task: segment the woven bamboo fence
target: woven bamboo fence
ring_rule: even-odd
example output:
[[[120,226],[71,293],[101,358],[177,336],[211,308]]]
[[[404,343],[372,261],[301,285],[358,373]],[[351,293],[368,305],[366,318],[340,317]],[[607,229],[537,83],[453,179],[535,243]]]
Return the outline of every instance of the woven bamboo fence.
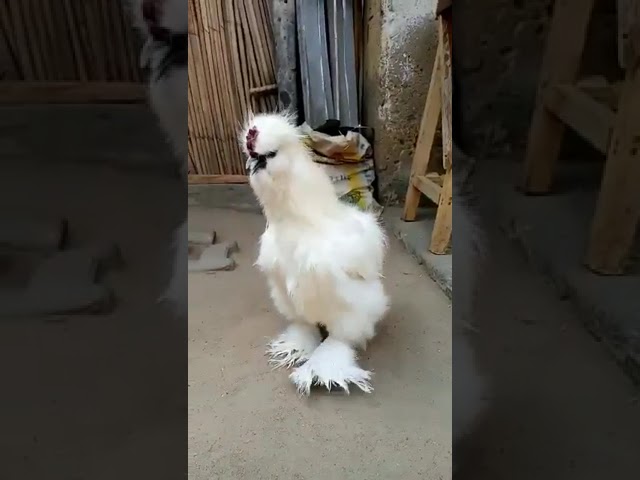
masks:
[[[270,8],[270,0],[189,0],[189,165],[190,181],[200,183],[232,183],[246,181],[245,168],[238,140],[238,131],[249,108],[255,112],[274,110],[277,105],[277,91],[275,75],[275,61]]]
[[[63,103],[126,102],[145,100],[144,77],[138,65],[140,42],[123,7],[124,0],[0,0],[0,103],[58,102]],[[199,183],[245,182],[244,163],[237,139],[239,129],[249,108],[255,112],[274,110],[277,103],[274,50],[271,21],[270,0],[184,0],[189,2],[189,165],[190,181]]]
[[[1,101],[88,101],[113,98],[125,100],[144,99],[143,77],[138,64],[139,40],[123,7],[123,2],[119,0],[1,0],[0,5],[0,72],[3,90]]]

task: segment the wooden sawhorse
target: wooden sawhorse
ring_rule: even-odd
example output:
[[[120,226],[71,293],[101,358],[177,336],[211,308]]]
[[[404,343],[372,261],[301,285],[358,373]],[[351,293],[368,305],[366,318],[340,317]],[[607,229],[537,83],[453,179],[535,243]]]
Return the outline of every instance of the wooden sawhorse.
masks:
[[[405,201],[402,219],[406,221],[414,221],[422,194],[438,205],[429,249],[432,253],[441,255],[449,252],[451,243],[452,221],[452,99],[451,59],[452,19],[450,7],[439,13],[438,44],[428,92],[412,163],[410,179]],[[432,168],[431,152],[439,119],[441,123],[443,156],[442,161],[445,173],[441,174]]]
[[[594,92],[581,87],[576,82],[595,0],[556,0],[542,67],[536,105],[531,124],[525,161],[524,191],[533,194],[543,194],[549,192],[565,129],[568,125],[607,157],[590,236],[586,259],[587,267],[599,274],[622,274],[634,240],[640,217],[640,64],[638,47],[640,43],[640,2],[633,0],[618,0],[619,16],[619,36],[621,59],[626,71],[622,88],[611,106],[595,99]],[[610,92],[604,96],[612,97]]]

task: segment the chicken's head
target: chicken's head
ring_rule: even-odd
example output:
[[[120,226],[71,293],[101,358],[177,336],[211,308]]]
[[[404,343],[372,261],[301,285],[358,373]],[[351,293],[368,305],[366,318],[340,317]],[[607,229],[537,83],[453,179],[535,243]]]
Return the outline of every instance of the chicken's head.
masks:
[[[246,167],[252,181],[259,181],[259,177],[268,177],[272,178],[281,176],[292,170],[293,163],[303,147],[300,133],[293,121],[292,117],[286,114],[272,113],[274,114],[262,114],[251,116],[241,134],[240,139],[243,150],[247,158]]]

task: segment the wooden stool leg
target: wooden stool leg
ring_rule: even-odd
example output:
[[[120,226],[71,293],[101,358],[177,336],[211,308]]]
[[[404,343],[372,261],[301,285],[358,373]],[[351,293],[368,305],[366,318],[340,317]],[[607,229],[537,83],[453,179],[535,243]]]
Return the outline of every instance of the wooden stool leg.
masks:
[[[440,71],[441,79],[441,94],[442,98],[441,105],[441,125],[443,156],[443,167],[445,171],[449,169],[452,163],[452,140],[453,136],[452,125],[452,98],[453,94],[452,75],[452,32],[451,11],[449,10],[440,17],[440,23],[439,30],[443,48],[440,49],[441,61],[441,67]]]
[[[449,167],[443,178],[443,183],[432,234],[430,246],[429,250],[433,253],[439,255],[447,254],[451,243],[452,229],[452,169]]]
[[[425,175],[429,164],[431,151],[435,137],[438,122],[441,110],[441,77],[440,52],[442,47],[439,42],[436,54],[424,111],[414,153],[409,181],[402,217],[403,221],[414,221],[421,196],[420,190],[415,186],[414,181],[415,177]]]
[[[601,274],[621,274],[624,270],[624,265],[633,243],[640,216],[640,94],[640,72],[637,65],[628,69],[619,102],[619,108],[614,125],[598,201],[592,227],[590,242],[587,255],[587,265],[594,271]]]
[[[544,105],[544,95],[546,87],[561,84],[574,83],[579,72],[587,31],[593,7],[594,0],[556,0],[540,76],[536,105],[532,119],[525,159],[524,190],[529,193],[546,193],[550,190],[555,166],[560,151],[565,125],[547,111]]]

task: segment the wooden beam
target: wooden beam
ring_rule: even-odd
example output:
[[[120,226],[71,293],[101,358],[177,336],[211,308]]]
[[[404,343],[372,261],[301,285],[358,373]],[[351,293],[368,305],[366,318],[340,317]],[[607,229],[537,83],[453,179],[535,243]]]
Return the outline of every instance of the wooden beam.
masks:
[[[587,256],[587,264],[595,273],[614,275],[624,273],[627,259],[631,249],[640,219],[640,133],[640,69],[631,67],[627,71],[625,82],[622,89],[618,111],[614,125],[602,182],[593,222]]]
[[[452,220],[452,118],[451,23],[451,13],[448,9],[439,19],[439,28],[438,45],[429,88],[411,168],[411,174],[402,217],[406,222],[415,220],[417,208],[422,194],[438,205],[429,249],[432,253],[440,255],[449,253],[451,242]],[[436,172],[428,172],[432,148],[439,118],[441,119],[443,156],[442,161],[446,174],[442,177]]]
[[[147,95],[147,87],[143,83],[97,82],[0,82],[0,104],[80,104],[103,103],[141,103],[146,101]]]
[[[452,77],[452,20],[451,10],[448,10],[440,15],[439,30],[440,40],[442,43],[442,47],[439,52],[441,56],[441,93],[442,97],[441,106],[441,123],[442,145],[442,163],[445,171],[449,169],[452,163],[452,98],[453,94]]]
[[[439,40],[433,67],[428,91],[415,149],[412,162],[410,179],[405,200],[402,218],[405,221],[414,221],[416,216],[417,210],[420,200],[420,191],[414,184],[412,179],[416,176],[421,176],[426,174],[430,159],[431,152],[441,111],[441,104],[442,100],[441,91],[441,63],[440,52],[443,46]]]
[[[605,80],[604,83],[595,76],[591,82],[589,78],[582,79],[574,85],[579,89],[579,90],[606,107],[613,112],[617,112],[621,88],[623,82],[618,81],[610,83]]]
[[[545,107],[565,124],[569,126],[601,152],[606,153],[608,148],[611,131],[615,117],[614,113],[606,106],[595,100],[579,89],[571,85],[552,85],[545,90],[543,98]]]
[[[428,173],[425,175],[421,175],[413,177],[413,186],[433,202],[438,205],[442,188],[442,179],[437,173]]]
[[[451,245],[452,229],[452,169],[450,168],[445,174],[443,178],[443,184],[434,223],[429,251],[437,255],[443,255],[448,253]]]
[[[549,86],[557,84],[573,84],[579,71],[588,27],[595,0],[556,0],[540,75],[538,97],[531,124],[525,158],[524,179],[524,190],[529,193],[546,193],[550,190],[556,163],[563,139],[565,125],[545,108],[543,98],[546,90]]]
[[[244,175],[226,175],[222,174],[218,175],[196,175],[190,174],[188,177],[188,183],[191,184],[248,184],[248,177]]]
[[[251,96],[252,95],[261,95],[268,94],[277,93],[278,89],[278,85],[276,84],[271,84],[265,86],[250,88],[249,92]]]

